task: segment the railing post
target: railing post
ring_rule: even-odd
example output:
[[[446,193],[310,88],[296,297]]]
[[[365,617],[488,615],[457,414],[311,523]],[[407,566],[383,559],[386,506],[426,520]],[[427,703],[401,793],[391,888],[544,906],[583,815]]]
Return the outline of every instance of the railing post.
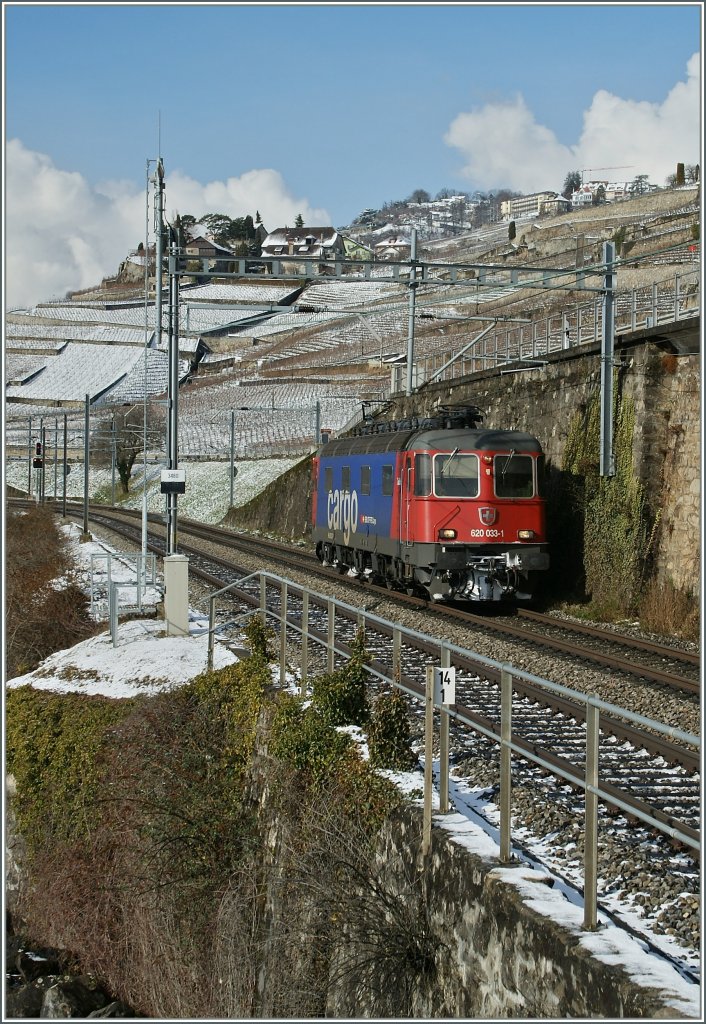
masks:
[[[288,596],[288,591],[287,582],[282,580],[280,590],[280,685],[284,687],[286,679],[286,639]]]
[[[266,615],[267,611],[266,594],[266,578],[262,575],[260,578],[260,610],[262,625],[266,626],[267,622]]]
[[[308,642],[309,620],[309,593],[305,589],[302,594],[302,641],[300,683],[300,694],[306,694],[307,687],[308,665]]]
[[[215,597],[209,596],[209,620],[208,643],[207,670],[213,671],[215,632],[215,625],[216,611],[215,607],[216,601]]]
[[[433,706],[434,684],[434,666],[426,666],[425,714],[425,758],[424,781],[424,802],[423,823],[422,856],[426,857],[430,850],[431,844],[433,785]]]
[[[504,667],[501,671],[501,737],[500,760],[500,861],[505,864],[511,861],[511,751],[510,746],[512,735],[512,694],[513,690],[512,673]]]
[[[447,710],[441,705],[440,710],[440,749],[439,784],[440,813],[446,813],[449,808],[449,716]],[[451,661],[449,648],[442,643],[440,653],[440,665],[442,669],[449,668]]]
[[[327,603],[328,622],[327,645],[327,671],[330,675],[334,670],[335,622],[335,603],[333,599],[329,599]]]
[[[393,661],[392,665],[393,675],[393,679],[398,682],[401,678],[401,629],[396,625],[393,630]]]
[[[588,698],[586,710],[586,727],[585,808],[584,869],[584,929],[589,930],[597,930],[597,849],[598,797],[596,791],[598,787],[599,714],[599,707],[591,701],[598,700],[595,696]]]
[[[119,584],[115,583],[109,583],[109,613],[111,637],[113,647],[117,647],[118,619],[118,598],[117,591]]]

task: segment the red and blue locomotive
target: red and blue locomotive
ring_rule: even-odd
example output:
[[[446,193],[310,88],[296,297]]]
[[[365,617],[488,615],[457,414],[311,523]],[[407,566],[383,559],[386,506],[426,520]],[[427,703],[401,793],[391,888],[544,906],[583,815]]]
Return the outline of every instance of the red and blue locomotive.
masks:
[[[482,417],[476,407],[442,409],[437,417],[363,426],[356,435],[333,440],[321,448],[314,460],[312,526],[317,556],[323,564],[338,566],[338,570],[411,592],[421,592],[435,601],[476,601],[529,600],[534,575],[549,569],[545,525],[545,502],[542,495],[543,453],[538,439],[524,432],[481,429]]]

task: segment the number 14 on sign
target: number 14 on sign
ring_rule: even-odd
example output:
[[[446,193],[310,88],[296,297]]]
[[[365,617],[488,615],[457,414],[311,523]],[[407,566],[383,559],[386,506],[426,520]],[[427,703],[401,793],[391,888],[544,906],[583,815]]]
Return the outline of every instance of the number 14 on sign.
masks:
[[[455,703],[455,668],[451,667],[445,668],[434,668],[434,705],[450,705]]]

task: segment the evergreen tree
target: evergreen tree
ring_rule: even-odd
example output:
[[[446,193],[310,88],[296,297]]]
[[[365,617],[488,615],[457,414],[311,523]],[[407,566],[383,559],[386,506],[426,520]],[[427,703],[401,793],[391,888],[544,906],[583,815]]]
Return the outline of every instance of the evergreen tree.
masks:
[[[304,221],[300,212],[296,218],[294,224],[295,228],[302,228],[304,225]]]

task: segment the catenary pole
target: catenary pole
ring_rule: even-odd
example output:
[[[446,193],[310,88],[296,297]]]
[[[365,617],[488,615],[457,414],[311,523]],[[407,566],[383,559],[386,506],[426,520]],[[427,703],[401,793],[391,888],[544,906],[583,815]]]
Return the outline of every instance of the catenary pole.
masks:
[[[614,299],[615,277],[614,273],[615,243],[605,242],[603,246],[603,260],[605,266],[602,319],[600,413],[600,476],[613,476],[615,472],[613,449],[613,378],[614,356]]]
[[[411,233],[409,294],[409,312],[407,358],[406,395],[410,396],[413,391],[414,334],[414,323],[417,282],[416,277],[417,233],[416,228],[412,228]]]

